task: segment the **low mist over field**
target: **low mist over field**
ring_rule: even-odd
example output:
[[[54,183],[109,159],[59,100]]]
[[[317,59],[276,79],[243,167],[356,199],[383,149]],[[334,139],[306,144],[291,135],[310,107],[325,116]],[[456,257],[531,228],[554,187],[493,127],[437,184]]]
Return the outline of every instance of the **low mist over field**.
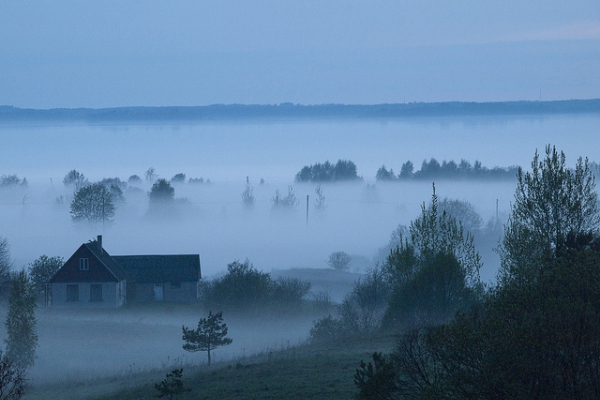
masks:
[[[383,165],[399,174],[403,164],[410,160],[418,171],[424,160],[481,162],[487,168],[521,165],[528,170],[533,152],[544,147],[550,140],[565,151],[572,166],[578,156],[587,156],[593,161],[598,158],[587,145],[595,137],[599,119],[593,115],[497,118],[490,117],[410,120],[396,120],[383,123],[364,121],[264,123],[203,123],[192,125],[127,125],[9,124],[1,127],[5,145],[0,150],[2,161],[0,175],[16,174],[19,179],[27,178],[28,187],[0,191],[2,235],[9,241],[14,268],[21,268],[41,255],[69,257],[80,244],[103,234],[107,251],[114,255],[200,253],[203,276],[223,273],[229,261],[249,258],[259,270],[299,268],[326,268],[327,255],[337,250],[362,257],[370,263],[381,247],[386,246],[398,224],[407,224],[419,214],[422,203],[430,201],[433,180],[383,182],[375,180],[376,171]],[[69,211],[75,188],[63,185],[63,177],[74,168],[92,182],[107,178],[119,178],[123,183],[123,201],[116,203],[114,222],[104,225],[73,222]],[[494,216],[505,217],[514,193],[514,180],[498,181],[462,180],[436,180],[438,197],[469,202],[485,223]],[[303,166],[340,159],[352,160],[362,181],[321,185],[326,204],[324,213],[315,209],[317,183],[298,183],[293,179]],[[176,204],[171,214],[162,218],[148,214],[149,205],[148,194],[153,183],[144,176],[149,168],[154,168],[155,177],[170,180],[177,174],[186,174],[183,182],[172,182]],[[285,196],[291,186],[299,204],[289,212],[272,212],[272,200],[277,192]],[[489,243],[479,250],[484,256],[483,278],[494,279],[497,261]],[[244,206],[242,196],[247,184],[252,187],[255,204],[250,208]],[[306,196],[310,199],[307,224]],[[142,180],[128,182],[135,174]]]
[[[42,255],[69,258],[80,245],[103,235],[103,247],[112,255],[145,254],[200,254],[203,279],[210,280],[224,275],[230,262],[249,259],[256,269],[278,277],[298,278],[311,283],[308,300],[325,295],[339,305],[367,269],[382,263],[398,242],[390,242],[399,225],[409,225],[431,200],[434,180],[438,199],[467,203],[481,220],[470,228],[483,261],[482,282],[494,281],[500,261],[495,251],[502,228],[489,222],[505,223],[516,186],[515,178],[487,179],[398,179],[404,165],[411,160],[415,172],[427,165],[465,162],[472,167],[478,161],[483,168],[508,170],[520,164],[527,170],[533,153],[544,148],[550,138],[565,147],[570,166],[579,155],[599,159],[586,144],[596,133],[599,119],[593,115],[503,119],[493,118],[373,122],[231,123],[166,126],[151,124],[103,126],[8,124],[0,128],[7,145],[0,148],[0,177],[14,176],[15,185],[0,190],[0,235],[8,240],[13,271],[22,269]],[[193,326],[205,311],[197,304],[181,307],[126,308],[114,311],[76,311],[42,308],[37,311],[39,346],[30,378],[40,384],[101,378],[187,364],[204,364],[203,354],[189,354],[182,349],[181,325]],[[336,310],[307,307],[291,313],[284,312],[259,315],[225,314],[234,343],[214,352],[214,361],[238,360],[243,356],[295,346],[308,338],[313,321]],[[74,169],[92,183],[108,178],[121,184],[122,200],[115,200],[115,216],[105,223],[73,220],[70,210],[76,187],[64,184],[63,178]],[[345,159],[357,165],[357,179],[347,182],[299,182],[294,178],[304,167]],[[174,201],[170,208],[151,211],[149,192],[158,179],[166,179],[174,189]],[[333,271],[327,264],[329,254],[340,251],[351,255],[348,272]],[[290,209],[275,209],[274,198],[293,194],[297,204]],[[254,201],[251,207],[244,203],[243,193],[249,189]],[[379,170],[384,170],[388,180],[375,179]],[[569,127],[577,135],[572,137],[561,134]],[[318,206],[318,187],[325,203]]]

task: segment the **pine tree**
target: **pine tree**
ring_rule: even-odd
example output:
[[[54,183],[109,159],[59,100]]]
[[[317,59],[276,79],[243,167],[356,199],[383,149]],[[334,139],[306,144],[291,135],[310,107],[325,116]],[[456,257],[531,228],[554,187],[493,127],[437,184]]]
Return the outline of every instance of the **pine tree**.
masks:
[[[171,372],[167,374],[165,379],[155,385],[155,388],[161,393],[157,396],[160,398],[167,396],[172,400],[174,396],[187,392],[192,390],[188,388],[184,388],[182,378],[183,368],[179,368],[181,369],[176,369]]]
[[[183,345],[183,349],[190,352],[207,351],[208,355],[208,365],[211,366],[211,351],[221,346],[231,344],[233,340],[226,337],[228,332],[227,325],[223,322],[222,311],[214,314],[210,310],[208,317],[199,320],[197,329],[192,329],[182,326],[183,334],[182,339],[187,342]]]
[[[36,300],[36,296],[34,287],[24,270],[14,274],[12,278],[11,289],[9,297],[9,309],[5,324],[8,338],[6,340],[6,359],[12,362],[19,367],[25,369],[34,365],[35,349],[37,347],[38,337],[36,331],[36,320],[35,316]]]

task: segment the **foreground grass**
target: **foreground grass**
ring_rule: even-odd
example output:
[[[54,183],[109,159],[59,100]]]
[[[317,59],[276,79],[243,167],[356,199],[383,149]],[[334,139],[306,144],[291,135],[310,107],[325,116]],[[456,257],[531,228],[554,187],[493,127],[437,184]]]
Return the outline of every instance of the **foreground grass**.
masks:
[[[361,359],[367,361],[374,351],[390,351],[394,343],[394,338],[387,336],[366,338],[326,345],[305,345],[289,349],[246,357],[227,363],[216,364],[210,369],[205,366],[183,366],[184,387],[191,389],[188,393],[180,395],[176,399],[214,399],[218,398],[237,399],[351,399],[357,391],[352,379]],[[153,384],[161,381],[170,370],[156,371],[87,382],[73,382],[65,387],[39,387],[29,393],[26,399],[92,399],[96,400],[113,399],[144,399],[155,398],[158,393]]]

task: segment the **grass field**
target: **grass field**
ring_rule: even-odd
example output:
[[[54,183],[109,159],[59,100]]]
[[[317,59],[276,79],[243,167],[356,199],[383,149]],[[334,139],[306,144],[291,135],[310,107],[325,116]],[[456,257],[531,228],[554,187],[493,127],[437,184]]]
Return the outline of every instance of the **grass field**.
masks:
[[[371,352],[378,349],[378,344],[360,342],[315,348],[304,344],[314,320],[336,310],[308,301],[295,309],[275,309],[250,313],[223,313],[233,344],[217,349],[213,354],[214,368],[207,370],[205,353],[187,353],[182,349],[181,326],[195,326],[199,318],[208,313],[198,304],[178,304],[158,303],[130,306],[115,310],[60,310],[40,308],[37,312],[39,344],[36,361],[29,375],[31,385],[24,399],[150,398],[158,394],[153,385],[165,378],[166,373],[177,367],[184,367],[184,380],[193,390],[187,398],[302,398],[345,398],[354,391],[353,374],[361,358],[368,358]],[[313,292],[331,292],[337,301],[352,289],[354,280],[360,275],[328,270],[299,269],[274,272],[274,278],[285,276],[296,277],[313,282]]]
[[[212,367],[193,365],[182,365],[184,386],[191,391],[178,396],[177,399],[351,399],[357,391],[353,381],[354,374],[361,360],[369,360],[374,351],[391,351],[395,339],[389,335],[379,337],[358,339],[327,345],[301,345],[277,351],[262,353],[216,364]],[[170,369],[156,369],[138,373],[126,374],[106,379],[97,379],[84,382],[72,382],[60,385],[51,384],[35,387],[24,399],[87,399],[91,400],[118,399],[147,399],[155,397],[158,393],[153,384],[162,380]]]

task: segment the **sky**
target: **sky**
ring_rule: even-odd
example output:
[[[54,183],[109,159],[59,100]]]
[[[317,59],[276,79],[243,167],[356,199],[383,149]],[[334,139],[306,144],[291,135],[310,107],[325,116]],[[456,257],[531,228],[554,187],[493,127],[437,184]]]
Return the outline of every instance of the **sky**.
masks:
[[[600,97],[600,1],[520,0],[487,1],[459,0],[437,1],[371,0],[367,1],[183,0],[172,2],[149,0],[143,2],[126,0],[80,1],[63,0],[59,2],[3,0],[0,6],[0,104],[27,108],[144,106],[229,104],[328,103],[362,104],[451,101],[488,101],[582,99]]]

